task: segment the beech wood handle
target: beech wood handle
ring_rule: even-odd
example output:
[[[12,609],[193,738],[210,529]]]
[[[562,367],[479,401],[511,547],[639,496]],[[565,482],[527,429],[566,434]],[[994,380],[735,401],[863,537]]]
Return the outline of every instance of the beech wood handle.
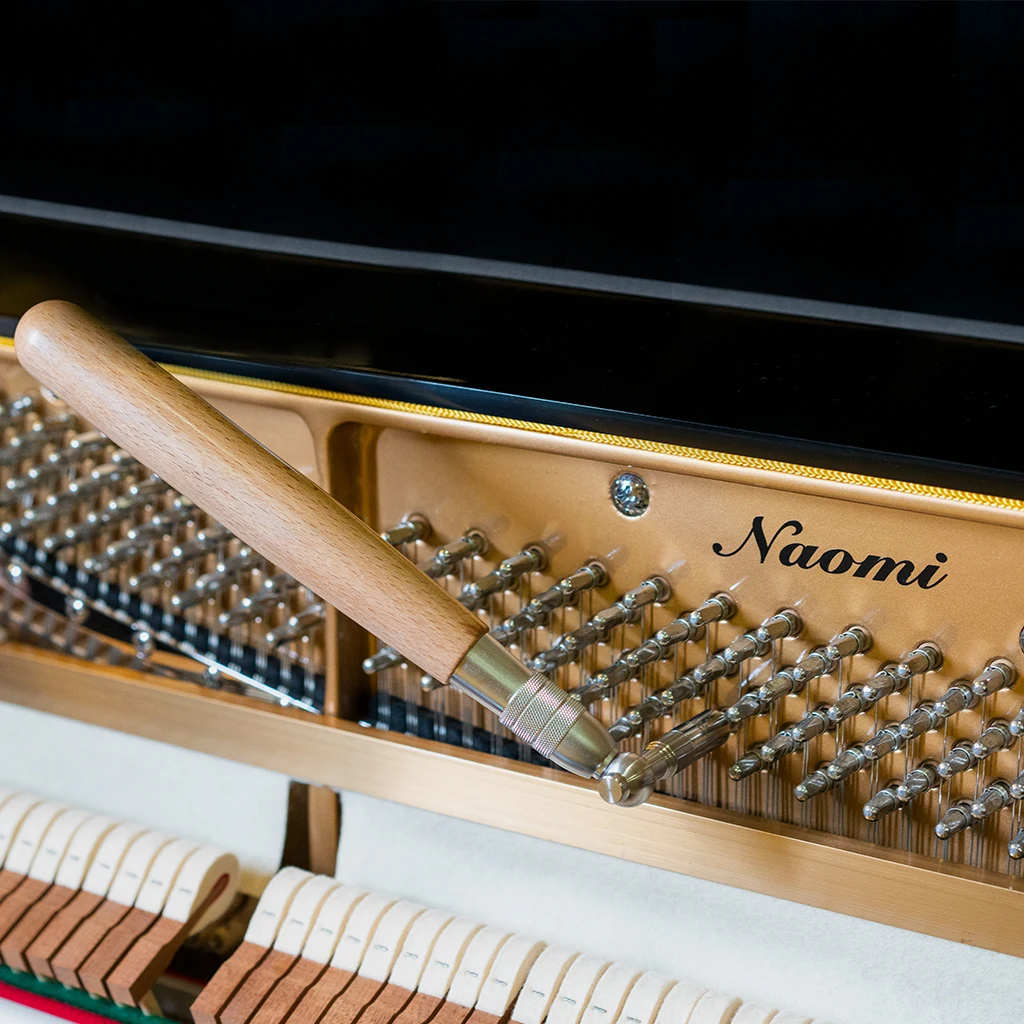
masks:
[[[49,300],[32,308],[20,319],[15,336],[16,355],[27,371],[114,441],[259,552],[439,680],[447,680],[487,626],[310,479],[284,463],[189,389],[90,315],[70,303]]]

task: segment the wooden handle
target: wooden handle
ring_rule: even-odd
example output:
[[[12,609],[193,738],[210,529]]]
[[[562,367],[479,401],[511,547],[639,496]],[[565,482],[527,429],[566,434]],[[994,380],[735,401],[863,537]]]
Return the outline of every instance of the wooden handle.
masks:
[[[438,679],[447,680],[468,650],[487,629],[482,622],[317,485],[269,452],[196,394],[80,308],[66,302],[52,301],[33,306],[20,320],[15,335],[16,354],[26,370],[100,430],[263,555]]]

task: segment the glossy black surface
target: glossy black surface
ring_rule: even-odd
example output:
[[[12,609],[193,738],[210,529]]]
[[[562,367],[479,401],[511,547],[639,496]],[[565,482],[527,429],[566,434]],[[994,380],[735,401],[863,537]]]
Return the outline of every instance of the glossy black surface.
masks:
[[[1024,244],[1020,112],[1024,107],[1024,5],[1017,3],[806,2],[385,4],[299,0],[136,6],[107,14],[71,0],[10,0],[4,6],[4,72],[0,82],[0,192],[252,230],[524,262],[1024,324],[1018,257]]]
[[[434,273],[386,270],[248,252],[14,218],[0,218],[0,313],[13,331],[14,318],[36,301],[55,296],[77,300],[164,361],[361,394],[410,401],[1024,497],[1024,454],[1018,444],[1016,397],[1024,368],[1024,346],[838,323],[809,321],[645,299],[537,287]]]

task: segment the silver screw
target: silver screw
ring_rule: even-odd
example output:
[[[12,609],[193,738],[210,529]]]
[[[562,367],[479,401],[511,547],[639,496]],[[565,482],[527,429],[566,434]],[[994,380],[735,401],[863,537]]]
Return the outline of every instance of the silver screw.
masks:
[[[629,518],[635,518],[641,516],[648,510],[650,503],[650,491],[644,479],[635,473],[625,472],[615,477],[611,484],[610,491],[611,499],[617,511]]]

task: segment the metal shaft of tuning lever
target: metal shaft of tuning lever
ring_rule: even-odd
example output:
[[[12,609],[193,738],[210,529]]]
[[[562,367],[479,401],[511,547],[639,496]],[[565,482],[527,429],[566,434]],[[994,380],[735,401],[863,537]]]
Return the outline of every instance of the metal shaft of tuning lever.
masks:
[[[943,779],[948,779],[954,776],[975,768],[978,763],[978,759],[973,750],[974,745],[973,741],[964,739],[956,742],[936,768],[938,775]]]
[[[544,626],[548,623],[552,612],[572,602],[583,592],[602,587],[607,583],[608,575],[603,565],[594,559],[586,563],[572,574],[532,599],[525,607],[491,630],[490,636],[503,646],[507,646],[514,642],[521,633],[527,630]]]
[[[720,710],[712,709],[701,713],[650,743],[641,754],[625,752],[618,755],[599,777],[599,786],[602,797],[609,803],[625,806],[633,806],[643,803],[651,794],[657,784],[670,778],[723,745],[732,733],[732,727]]]
[[[949,808],[941,820],[935,825],[934,832],[939,839],[945,841],[970,827],[973,821],[972,810],[972,801],[964,800],[956,803]]]
[[[942,779],[937,770],[937,765],[932,761],[925,761],[908,773],[902,783],[898,784],[896,788],[896,795],[901,804],[909,803],[938,786]]]
[[[976,820],[983,820],[996,814],[1013,803],[1015,799],[1012,784],[1002,779],[998,779],[990,782],[971,804],[971,815]]]
[[[300,639],[306,636],[312,631],[321,627],[325,620],[323,605],[315,604],[290,617],[285,624],[270,631],[266,635],[266,641],[269,647],[273,649]]]
[[[424,516],[415,513],[406,516],[394,527],[381,533],[381,538],[392,547],[397,547],[409,543],[425,540],[432,532],[430,523]]]
[[[508,589],[517,578],[532,571],[539,571],[547,564],[546,550],[538,544],[534,544],[501,563],[494,571],[465,586],[458,598],[459,602],[472,611],[479,609],[492,594]],[[369,675],[403,663],[407,659],[393,646],[384,646],[363,661],[362,666],[364,672]],[[437,688],[444,684],[433,679],[431,688]],[[461,541],[459,551],[469,550]],[[482,535],[469,534],[464,540]],[[452,562],[453,568],[458,562]]]
[[[898,664],[882,670],[865,683],[846,691],[829,709],[829,717],[836,725],[867,710],[889,695],[903,691],[915,676],[941,668],[943,661],[941,649],[930,641],[922,644],[902,657]]]
[[[679,703],[704,695],[715,680],[735,674],[745,661],[753,657],[764,657],[770,650],[773,642],[784,637],[795,636],[802,627],[802,621],[794,611],[787,610],[769,618],[755,630],[745,634],[701,664],[678,678],[672,684],[629,709],[613,724],[609,731],[619,741],[639,735],[646,723],[670,713]],[[721,715],[732,727],[736,724],[722,710]]]
[[[879,790],[868,799],[863,806],[862,811],[864,818],[870,822],[875,822],[891,814],[902,806],[897,794],[897,782],[892,782],[886,787]]]
[[[559,638],[551,648],[536,655],[530,664],[540,671],[548,671],[565,664],[577,657],[580,652],[605,639],[617,626],[638,621],[644,607],[657,603],[663,603],[671,597],[671,589],[667,581],[661,576],[653,576],[619,598],[614,604],[600,612],[579,628]],[[654,652],[647,660],[654,661],[660,657],[660,649],[655,643]]]
[[[186,495],[270,561],[309,587],[380,640],[405,651],[425,672],[444,680],[497,715],[517,739],[564,768],[585,776],[598,776],[615,755],[615,744],[599,721],[553,682],[531,671],[487,633],[486,624],[419,572],[413,564],[307,477],[280,460],[197,395],[83,311],[65,302],[46,302],[23,314],[16,329],[15,352],[29,374],[63,399],[118,445],[126,445],[171,487]]]
[[[1016,738],[1010,729],[1008,723],[1002,720],[998,720],[990,723],[972,747],[972,752],[979,763],[984,761],[996,753],[1009,747]]]
[[[432,579],[440,579],[453,574],[463,562],[486,553],[488,545],[485,535],[476,529],[471,531],[449,544],[440,547],[432,557],[420,563],[417,568],[425,575]]]

